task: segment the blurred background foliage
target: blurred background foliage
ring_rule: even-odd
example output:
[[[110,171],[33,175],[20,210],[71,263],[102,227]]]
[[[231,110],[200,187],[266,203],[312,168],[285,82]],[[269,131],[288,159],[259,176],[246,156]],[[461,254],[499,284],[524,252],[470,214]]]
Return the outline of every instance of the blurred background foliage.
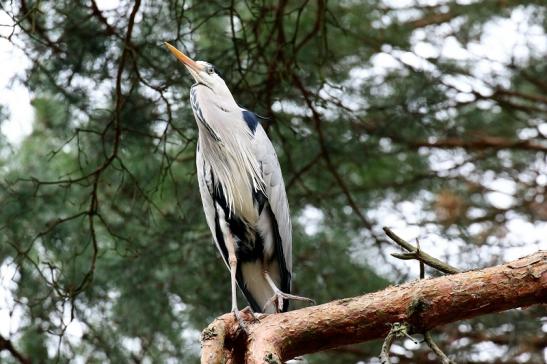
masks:
[[[188,100],[192,80],[184,69],[161,45],[167,40],[194,57],[216,64],[239,103],[261,115],[282,163],[294,224],[294,291],[322,302],[361,294],[416,278],[417,263],[396,261],[388,254],[396,250],[383,235],[382,226],[389,225],[409,239],[419,237],[425,250],[465,269],[490,265],[547,246],[535,237],[547,232],[547,144],[546,15],[543,1],[307,1],[83,1],[13,0],[0,3],[1,8],[12,20],[13,33],[2,36],[24,51],[32,63],[20,81],[31,91],[35,116],[32,133],[17,146],[0,139],[0,223],[0,259],[3,271],[2,310],[9,312],[8,334],[3,337],[0,362],[20,362],[155,363],[198,361],[199,331],[217,316],[229,310],[229,276],[216,251],[202,215],[194,164],[196,129]],[[545,358],[547,314],[543,306],[484,317],[440,328],[436,334],[440,346],[458,363],[541,363]],[[306,356],[308,363],[375,363],[382,342],[373,342]],[[393,347],[397,363],[433,363],[437,360],[425,347],[406,340]],[[9,105],[1,105],[0,122],[9,118]],[[8,339],[21,358],[6,349]],[[518,42],[503,34],[518,34]],[[499,46],[508,51],[499,56]]]

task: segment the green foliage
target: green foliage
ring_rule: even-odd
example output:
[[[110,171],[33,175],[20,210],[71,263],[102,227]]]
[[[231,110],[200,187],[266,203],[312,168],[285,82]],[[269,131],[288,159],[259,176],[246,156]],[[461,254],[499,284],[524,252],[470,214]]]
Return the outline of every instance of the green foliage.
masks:
[[[32,61],[24,81],[33,94],[34,132],[12,150],[0,139],[1,203],[0,263],[16,269],[16,287],[11,292],[22,317],[11,340],[21,353],[39,363],[68,362],[195,362],[199,351],[198,332],[217,316],[229,309],[229,279],[202,215],[196,180],[194,154],[197,132],[187,97],[192,80],[182,66],[161,45],[165,40],[220,69],[239,104],[265,116],[263,123],[278,151],[288,191],[294,228],[294,292],[316,299],[318,303],[378,290],[409,277],[407,266],[384,254],[390,247],[380,230],[387,219],[420,226],[425,234],[450,238],[461,245],[459,265],[469,267],[495,264],[505,246],[516,242],[505,239],[507,224],[517,218],[537,224],[545,223],[545,185],[537,177],[546,174],[544,137],[547,57],[533,50],[525,60],[501,62],[498,76],[477,72],[479,60],[439,55],[421,59],[422,67],[404,57],[415,54],[418,40],[442,46],[444,38],[454,37],[462,48],[481,41],[487,25],[521,11],[529,22],[546,31],[545,11],[537,1],[490,1],[465,4],[449,1],[446,5],[394,7],[374,1],[208,2],[144,2],[122,1],[116,9],[105,10],[85,1],[17,1],[1,7],[18,21],[16,37]],[[503,322],[515,322],[514,331],[526,331],[526,340],[542,335],[540,320],[546,313],[537,310],[492,316],[465,324],[485,333],[480,337],[453,325],[438,337],[457,362],[474,361],[477,345],[504,330]],[[308,356],[309,363],[367,362],[379,353],[380,342]],[[513,204],[502,209],[486,195],[492,191],[487,182],[500,178],[514,182]],[[539,361],[542,354],[515,338],[510,344]],[[417,362],[427,357],[423,348],[405,353]],[[403,202],[418,208],[415,216],[399,212]],[[462,348],[450,346],[451,341],[469,337],[470,344]],[[303,223],[316,208],[320,212],[317,221]],[[133,9],[136,13],[132,34],[127,34]],[[11,363],[15,359],[2,351],[0,361]],[[506,349],[502,358],[513,360],[516,354]],[[9,117],[1,107],[0,123]],[[379,206],[391,206],[389,217]]]

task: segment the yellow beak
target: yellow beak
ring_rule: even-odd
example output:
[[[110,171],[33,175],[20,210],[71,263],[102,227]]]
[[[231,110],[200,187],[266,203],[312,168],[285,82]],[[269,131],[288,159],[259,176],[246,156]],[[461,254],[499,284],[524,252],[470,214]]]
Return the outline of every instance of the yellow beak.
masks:
[[[184,64],[192,69],[196,72],[202,71],[202,67],[199,65],[193,60],[180,51],[169,43],[165,42],[164,44],[175,57]]]

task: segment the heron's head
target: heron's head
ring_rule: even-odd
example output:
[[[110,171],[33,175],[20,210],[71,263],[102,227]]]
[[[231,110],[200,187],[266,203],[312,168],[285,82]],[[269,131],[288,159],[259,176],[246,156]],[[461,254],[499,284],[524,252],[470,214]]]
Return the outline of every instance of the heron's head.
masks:
[[[205,85],[214,91],[226,91],[227,87],[223,79],[218,74],[214,66],[209,63],[202,61],[194,61],[176,48],[168,43],[164,44],[178,60],[182,62],[193,77],[197,83]]]

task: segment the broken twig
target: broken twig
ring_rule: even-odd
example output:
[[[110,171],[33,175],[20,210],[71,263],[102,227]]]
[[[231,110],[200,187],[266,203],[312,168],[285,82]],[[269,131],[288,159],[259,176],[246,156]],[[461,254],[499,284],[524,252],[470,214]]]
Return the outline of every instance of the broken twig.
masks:
[[[460,273],[460,270],[422,251],[398,236],[392,230],[387,227],[383,227],[383,229],[390,239],[392,239],[394,242],[409,252],[407,253],[392,253],[391,255],[399,259],[407,260],[414,259],[418,260],[429,266],[438,270],[444,273],[453,274]]]

